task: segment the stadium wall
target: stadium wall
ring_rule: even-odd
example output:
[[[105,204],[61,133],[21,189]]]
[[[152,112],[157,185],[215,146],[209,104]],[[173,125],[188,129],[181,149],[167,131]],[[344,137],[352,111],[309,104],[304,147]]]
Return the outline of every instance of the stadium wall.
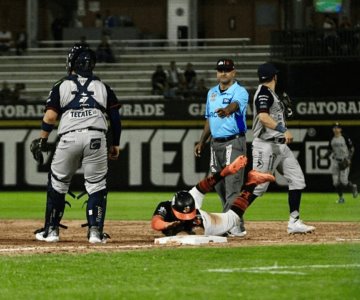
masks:
[[[196,159],[193,153],[194,146],[200,136],[204,123],[204,104],[190,101],[137,101],[123,103],[121,110],[123,126],[120,160],[109,163],[108,186],[110,190],[128,191],[135,190],[175,190],[192,186],[208,172],[209,146],[200,159]],[[331,161],[320,157],[326,152],[328,141],[332,133],[331,126],[336,121],[342,122],[345,133],[351,136],[357,148],[349,178],[360,185],[360,173],[357,167],[360,165],[360,157],[358,153],[360,146],[360,137],[357,132],[360,122],[357,118],[360,112],[360,98],[327,100],[323,101],[297,98],[294,102],[295,118],[289,121],[289,126],[294,136],[294,142],[290,147],[298,158],[306,177],[307,191],[318,192],[328,192],[332,190],[330,170]],[[40,122],[43,112],[43,103],[19,104],[0,105],[0,155],[2,163],[0,169],[0,189],[5,190],[30,190],[43,189],[46,184],[53,151],[45,155],[45,164],[38,167],[29,150],[31,141],[38,137]],[[83,190],[82,170],[80,169],[74,178],[71,190]],[[277,191],[285,189],[284,180],[280,174],[276,174],[278,184],[271,185],[271,190]],[[247,132],[248,150],[248,157],[251,157],[252,130]],[[251,128],[252,118],[251,105],[248,109],[248,127]],[[54,131],[49,140],[54,149],[57,137]]]

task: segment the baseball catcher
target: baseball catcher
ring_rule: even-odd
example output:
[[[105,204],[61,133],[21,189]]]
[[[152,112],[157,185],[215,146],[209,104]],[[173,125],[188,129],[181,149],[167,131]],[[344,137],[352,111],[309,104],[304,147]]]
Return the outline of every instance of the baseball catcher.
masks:
[[[205,235],[222,235],[236,226],[239,226],[240,220],[248,205],[248,199],[256,185],[266,182],[275,180],[274,176],[268,173],[261,173],[254,170],[250,171],[247,176],[247,180],[241,192],[236,198],[230,210],[224,213],[209,213],[201,209],[202,203],[206,193],[212,191],[215,185],[226,176],[233,174],[245,167],[247,160],[246,156],[241,155],[221,171],[209,176],[201,181],[189,191],[178,191],[171,200],[159,203],[152,217],[151,226],[154,230],[161,231],[164,235],[169,236],[175,235],[181,232],[189,234],[195,234],[194,228],[199,228],[203,229]]]
[[[326,158],[331,157],[332,161],[332,179],[333,185],[339,197],[336,203],[345,203],[345,200],[343,196],[345,190],[351,190],[354,199],[358,196],[358,192],[357,185],[352,183],[349,179],[349,175],[350,171],[351,161],[355,151],[355,148],[351,139],[342,133],[342,127],[340,123],[336,122],[333,126],[332,130],[333,132],[333,137],[329,140],[328,151],[324,157]]]
[[[66,201],[65,196],[68,192],[72,177],[81,165],[84,169],[85,188],[88,195],[86,214],[88,229],[87,237],[90,243],[105,243],[108,235],[103,232],[107,202],[107,192],[106,179],[108,168],[108,158],[114,160],[118,158],[121,129],[119,110],[120,105],[112,89],[92,73],[96,63],[96,57],[94,51],[80,44],[75,44],[68,53],[66,66],[68,75],[56,83],[53,87],[46,102],[39,138],[35,139],[31,144],[30,149],[35,159],[39,164],[43,164],[43,153],[49,150],[47,142],[48,137],[52,131],[58,119],[60,120],[57,132],[60,138],[55,151],[48,178],[44,228],[35,231],[35,238],[40,241],[53,242],[59,241],[59,232],[60,222],[64,214]],[[106,116],[109,117],[112,136],[108,150],[106,136],[108,125]]]

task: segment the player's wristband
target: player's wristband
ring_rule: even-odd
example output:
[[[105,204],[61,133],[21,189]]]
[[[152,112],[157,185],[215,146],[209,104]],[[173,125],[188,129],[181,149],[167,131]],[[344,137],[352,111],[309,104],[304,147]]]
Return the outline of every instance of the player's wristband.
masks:
[[[284,133],[287,131],[287,128],[282,125],[281,123],[278,123],[274,129],[275,130],[279,132]]]
[[[44,121],[42,121],[41,128],[43,131],[50,132],[53,130],[54,126],[55,125],[47,123]]]

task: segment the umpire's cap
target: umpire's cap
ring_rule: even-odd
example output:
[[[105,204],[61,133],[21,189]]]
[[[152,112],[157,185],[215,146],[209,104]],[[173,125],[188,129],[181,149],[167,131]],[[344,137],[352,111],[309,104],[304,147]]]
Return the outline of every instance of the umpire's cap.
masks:
[[[194,198],[192,196],[188,191],[178,191],[174,196],[172,200],[172,210],[177,219],[182,220],[191,220],[195,218],[196,216],[196,211]]]
[[[233,60],[225,58],[222,58],[217,61],[216,67],[215,69],[219,71],[231,71],[235,69],[235,66]]]
[[[258,67],[258,71],[257,71],[260,83],[261,82],[262,82],[270,80],[277,74],[278,74],[278,71],[273,64],[269,63],[264,63]]]

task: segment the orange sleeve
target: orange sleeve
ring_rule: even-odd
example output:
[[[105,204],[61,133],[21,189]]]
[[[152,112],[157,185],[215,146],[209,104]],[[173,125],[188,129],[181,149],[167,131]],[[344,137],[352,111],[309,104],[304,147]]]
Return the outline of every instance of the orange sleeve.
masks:
[[[151,224],[152,229],[159,231],[165,230],[169,222],[165,222],[163,218],[159,215],[155,215],[152,217]]]

